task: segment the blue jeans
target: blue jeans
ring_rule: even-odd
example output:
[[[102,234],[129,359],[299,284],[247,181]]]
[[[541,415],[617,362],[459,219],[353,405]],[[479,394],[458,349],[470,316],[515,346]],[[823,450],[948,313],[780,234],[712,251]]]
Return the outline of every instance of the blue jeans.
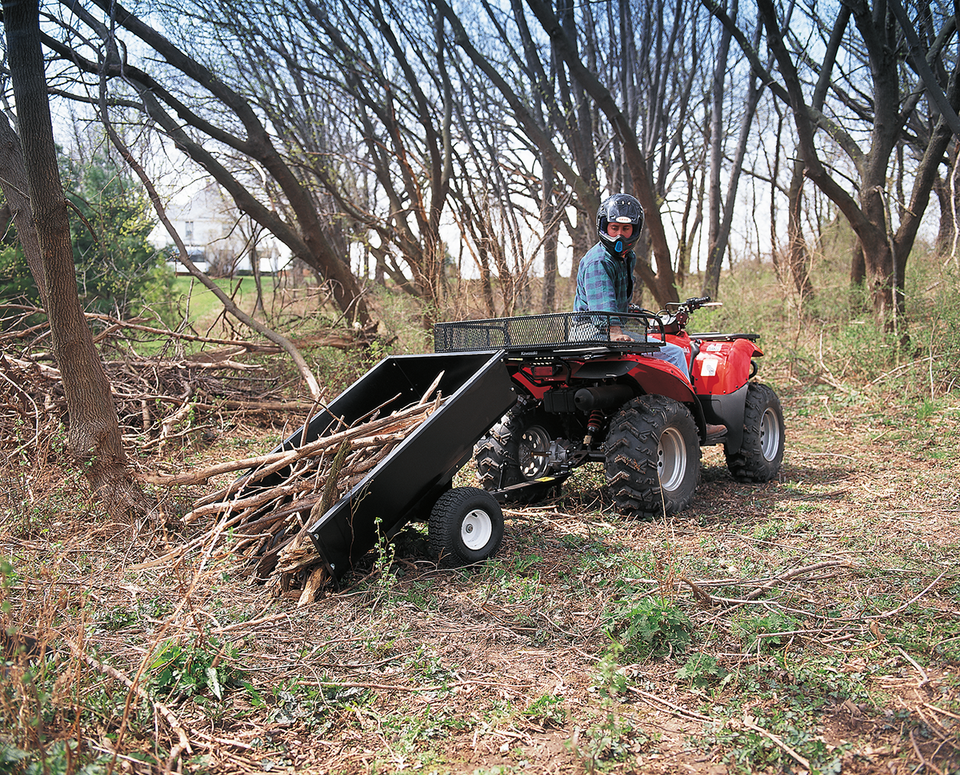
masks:
[[[689,381],[690,375],[690,367],[686,359],[686,353],[680,346],[667,342],[663,342],[659,350],[642,354],[648,357],[669,362],[678,368]],[[628,331],[623,332],[637,341],[661,344],[661,339],[651,339],[640,333]]]
[[[645,334],[631,331],[622,331],[626,335],[639,342],[648,342],[662,344],[659,350],[643,354],[643,355],[672,363],[689,379],[690,369],[684,350],[677,345],[670,343],[663,343],[658,339],[648,339]],[[609,334],[601,330],[598,323],[590,320],[589,315],[585,312],[583,320],[577,320],[572,326],[568,341],[605,341],[609,340]]]
[[[683,374],[689,378],[690,369],[687,363],[685,351],[677,345],[670,343],[665,343],[661,349],[657,351],[643,354],[653,358],[666,361],[676,366]]]

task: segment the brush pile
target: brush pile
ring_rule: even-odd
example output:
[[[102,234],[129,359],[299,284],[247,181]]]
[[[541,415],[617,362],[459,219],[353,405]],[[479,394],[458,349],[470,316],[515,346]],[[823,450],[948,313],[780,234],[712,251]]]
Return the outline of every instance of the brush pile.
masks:
[[[382,417],[376,412],[348,426],[343,423],[325,430],[318,439],[304,443],[302,430],[299,444],[288,443],[271,454],[222,463],[200,470],[174,475],[145,476],[147,482],[167,486],[198,485],[218,476],[239,471],[248,471],[226,486],[198,500],[183,521],[188,524],[204,519],[214,519],[213,527],[190,544],[215,545],[226,533],[232,537],[231,554],[240,557],[255,580],[267,582],[277,596],[296,597],[302,605],[310,602],[329,579],[324,563],[307,533],[307,528],[357,485],[409,435],[441,405],[440,397],[430,400],[435,384],[419,402]]]
[[[103,362],[112,391],[114,404],[126,445],[135,446],[140,454],[165,451],[166,446],[215,435],[220,415],[225,409],[268,418],[309,410],[309,404],[282,400],[282,386],[258,364],[243,362],[248,355],[275,353],[279,349],[270,343],[206,338],[88,313],[87,320],[99,329],[94,339],[106,356]],[[68,410],[61,376],[50,351],[50,332],[46,320],[31,326],[24,322],[40,316],[40,310],[19,307],[20,317],[13,315],[11,306],[0,307],[0,320],[5,331],[0,334],[0,435],[6,439],[15,438],[14,427],[30,429],[34,439],[46,438],[67,422]],[[138,339],[148,340],[157,353],[148,357],[137,354]],[[208,345],[216,349],[190,354],[184,352],[186,343]]]

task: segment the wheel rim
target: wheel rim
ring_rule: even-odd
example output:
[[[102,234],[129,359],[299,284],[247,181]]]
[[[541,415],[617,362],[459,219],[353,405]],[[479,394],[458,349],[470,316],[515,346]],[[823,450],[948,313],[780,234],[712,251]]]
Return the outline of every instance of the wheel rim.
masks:
[[[493,533],[493,525],[490,515],[482,509],[472,509],[466,516],[461,523],[460,535],[464,546],[471,551],[478,551],[488,544]]]
[[[687,464],[687,451],[682,434],[676,428],[666,428],[661,435],[658,447],[658,458],[657,465],[659,481],[662,489],[668,491],[676,490],[682,481],[686,472]]]
[[[550,439],[545,429],[540,426],[532,426],[523,432],[518,447],[518,453],[520,470],[524,478],[529,481],[539,478],[545,474],[549,466],[548,455]]]
[[[768,461],[773,461],[776,457],[779,449],[780,439],[780,426],[776,414],[773,410],[769,408],[763,413],[760,424],[760,448],[763,458]]]

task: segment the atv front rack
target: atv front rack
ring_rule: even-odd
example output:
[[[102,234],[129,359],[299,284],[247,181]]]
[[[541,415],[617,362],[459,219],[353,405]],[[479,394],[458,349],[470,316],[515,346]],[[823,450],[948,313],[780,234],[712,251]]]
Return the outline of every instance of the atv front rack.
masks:
[[[647,331],[663,339],[663,323],[657,315],[645,312],[628,313],[575,312],[439,323],[434,326],[434,348],[436,353],[494,350],[504,350],[513,353],[535,350],[581,350],[586,346],[630,352],[654,352],[661,348],[661,343],[655,340],[645,341]],[[612,326],[639,338],[628,342],[610,340],[610,331]]]

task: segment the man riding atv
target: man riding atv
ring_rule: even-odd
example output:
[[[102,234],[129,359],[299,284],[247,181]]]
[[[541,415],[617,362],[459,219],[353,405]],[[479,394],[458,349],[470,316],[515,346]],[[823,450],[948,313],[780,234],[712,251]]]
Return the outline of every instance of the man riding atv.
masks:
[[[633,279],[636,257],[633,247],[639,238],[643,227],[644,215],[642,207],[635,197],[621,192],[605,199],[597,213],[598,243],[589,250],[579,263],[574,308],[574,312],[629,312],[634,283]],[[689,382],[690,370],[685,351],[677,345],[667,342],[659,350],[644,354],[675,365]],[[644,333],[625,331],[611,320],[608,338],[612,341],[653,341]],[[725,426],[709,424],[707,434],[712,437],[723,436]]]

